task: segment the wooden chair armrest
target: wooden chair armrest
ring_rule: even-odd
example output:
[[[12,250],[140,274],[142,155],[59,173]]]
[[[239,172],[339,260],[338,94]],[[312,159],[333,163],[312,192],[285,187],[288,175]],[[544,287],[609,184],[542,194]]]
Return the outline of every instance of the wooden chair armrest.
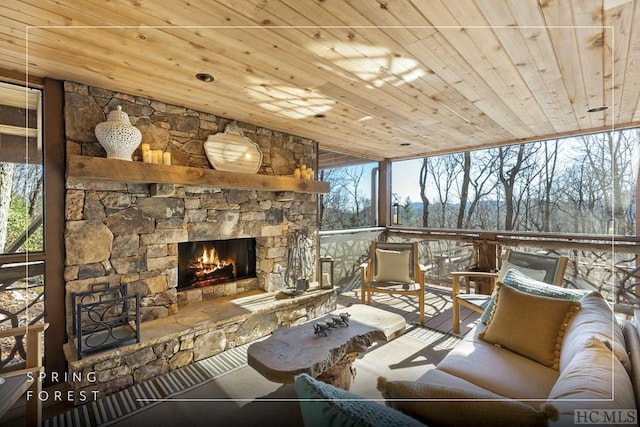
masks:
[[[367,274],[367,273],[369,269],[369,262],[363,262],[364,263],[361,263],[359,268],[360,268],[361,273],[360,275],[361,279],[361,283],[364,287],[364,284],[368,281]]]
[[[0,331],[0,338],[12,337],[19,336],[23,336],[27,334],[27,330],[30,333],[41,333],[47,329],[49,325],[48,323],[43,323],[45,324],[40,324],[18,327]]]
[[[449,273],[453,276],[464,277],[471,277],[471,276],[475,277],[496,278],[498,277],[498,273],[494,272],[483,272],[463,271],[455,271]]]

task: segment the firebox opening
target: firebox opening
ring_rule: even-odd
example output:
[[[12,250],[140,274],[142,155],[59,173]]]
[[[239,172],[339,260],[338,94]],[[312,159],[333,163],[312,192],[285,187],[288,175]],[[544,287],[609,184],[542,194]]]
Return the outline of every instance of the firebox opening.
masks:
[[[178,289],[183,289],[208,286],[256,276],[256,241],[252,238],[202,241],[178,243]]]

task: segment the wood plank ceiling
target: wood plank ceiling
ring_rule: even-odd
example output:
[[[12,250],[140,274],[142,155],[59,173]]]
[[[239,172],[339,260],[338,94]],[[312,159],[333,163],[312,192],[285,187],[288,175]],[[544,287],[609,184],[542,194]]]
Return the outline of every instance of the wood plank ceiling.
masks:
[[[124,0],[8,0],[0,10],[0,50],[5,71],[68,80],[151,98],[318,140],[321,149],[374,160],[408,158],[615,128],[640,125],[640,3],[634,0],[189,0],[178,1]],[[207,84],[194,78],[197,73],[210,73],[216,80]],[[608,106],[603,112],[587,113],[590,108]]]

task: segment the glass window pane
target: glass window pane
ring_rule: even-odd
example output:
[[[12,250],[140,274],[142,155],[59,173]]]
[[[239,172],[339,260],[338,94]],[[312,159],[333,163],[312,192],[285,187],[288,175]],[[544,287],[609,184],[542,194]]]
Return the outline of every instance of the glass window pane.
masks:
[[[594,234],[636,235],[636,189],[640,143],[640,129],[626,129],[607,132],[438,156],[392,163],[392,193],[394,201],[399,205],[399,225],[415,227]]]
[[[0,84],[0,148],[0,254],[8,254],[43,251],[43,168],[42,145],[40,135],[39,117],[40,91],[12,85]]]

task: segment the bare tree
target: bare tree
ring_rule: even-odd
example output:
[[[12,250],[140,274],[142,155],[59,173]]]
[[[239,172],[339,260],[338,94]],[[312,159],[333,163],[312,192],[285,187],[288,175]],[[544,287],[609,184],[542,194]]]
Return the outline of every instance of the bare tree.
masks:
[[[476,225],[486,228],[488,225],[483,222],[483,217],[476,214],[479,204],[496,189],[497,182],[494,178],[495,166],[497,157],[493,155],[488,150],[465,153],[464,160],[464,171],[462,188],[461,192],[461,203],[459,213],[466,213],[462,224],[458,223],[458,228],[472,228]],[[464,203],[462,196],[464,192],[465,198]],[[468,174],[468,184],[465,182]],[[472,194],[468,195],[471,190]]]
[[[456,227],[460,229],[463,228],[468,199],[470,182],[471,182],[471,152],[465,152],[462,156],[458,156],[456,160],[461,161],[461,163],[463,178],[459,190],[459,194],[460,200],[456,224]]]
[[[364,165],[350,167],[331,169],[321,171],[321,179],[331,182],[331,190],[329,194],[322,195],[320,212],[322,229],[328,229],[351,228],[370,224],[370,199],[364,196],[362,189],[364,170]]]
[[[422,227],[429,227],[429,209],[430,201],[427,195],[426,189],[426,185],[428,174],[429,158],[423,158],[419,176],[420,194],[422,202],[423,207],[422,218]]]
[[[8,231],[10,207],[12,196],[12,191],[16,164],[3,162],[4,163],[0,163],[0,253],[3,253],[6,243]]]
[[[522,203],[528,191],[529,182],[533,182],[540,169],[539,167],[534,167],[536,163],[536,156],[539,146],[534,144],[521,144],[517,146],[501,147],[498,150],[498,178],[504,193],[504,230],[514,230],[519,220],[520,209],[523,207]]]
[[[604,133],[582,136],[578,139],[582,144],[582,149],[590,167],[595,183],[604,203],[603,209],[607,218],[614,220],[616,224],[625,224],[625,216],[626,206],[630,204],[633,191],[635,184],[632,178],[633,174],[631,170],[633,149],[637,141],[630,132],[608,132]]]
[[[452,195],[452,189],[461,170],[459,167],[458,155],[449,155],[432,158],[427,162],[427,169],[432,178],[434,186],[437,192],[440,206],[440,227],[446,227],[450,224],[447,223],[447,210],[450,196]]]

